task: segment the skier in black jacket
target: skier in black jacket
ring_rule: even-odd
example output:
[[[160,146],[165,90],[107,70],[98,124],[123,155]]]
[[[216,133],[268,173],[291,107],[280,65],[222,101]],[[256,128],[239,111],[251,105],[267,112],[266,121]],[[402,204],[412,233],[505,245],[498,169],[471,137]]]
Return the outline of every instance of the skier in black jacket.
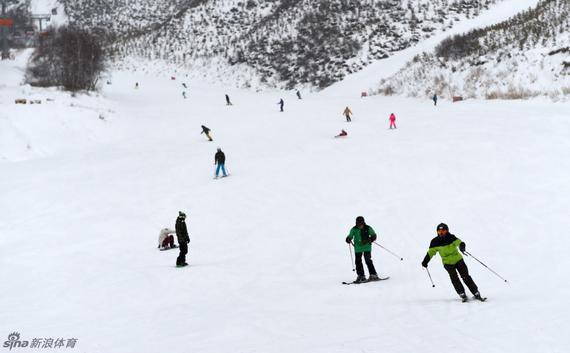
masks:
[[[211,130],[205,126],[203,125],[201,125],[202,130],[201,134],[203,133],[208,137],[209,141],[213,141],[213,140],[210,134],[209,134]]]
[[[215,157],[214,165],[218,164],[217,165],[215,176],[217,179],[221,168],[223,173],[223,177],[226,177],[227,175],[225,168],[225,155],[222,151],[221,148],[218,148]]]
[[[178,257],[176,261],[176,267],[183,267],[188,265],[186,262],[186,255],[188,252],[188,244],[190,241],[185,221],[186,215],[183,211],[179,211],[179,215],[176,220],[175,228],[178,241],[179,245],[180,252]]]

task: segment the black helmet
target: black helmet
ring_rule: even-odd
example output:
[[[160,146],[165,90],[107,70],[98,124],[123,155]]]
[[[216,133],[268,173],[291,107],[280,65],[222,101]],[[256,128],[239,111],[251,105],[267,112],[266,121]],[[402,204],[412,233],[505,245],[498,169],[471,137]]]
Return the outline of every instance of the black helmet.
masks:
[[[360,224],[365,224],[365,221],[363,216],[358,216],[356,219],[356,223],[357,225]]]
[[[179,210],[179,215],[178,217],[182,219],[185,219],[186,218],[186,214],[184,212],[180,211]]]
[[[449,231],[449,230],[448,226],[444,223],[440,223],[437,227],[436,230],[445,230]]]

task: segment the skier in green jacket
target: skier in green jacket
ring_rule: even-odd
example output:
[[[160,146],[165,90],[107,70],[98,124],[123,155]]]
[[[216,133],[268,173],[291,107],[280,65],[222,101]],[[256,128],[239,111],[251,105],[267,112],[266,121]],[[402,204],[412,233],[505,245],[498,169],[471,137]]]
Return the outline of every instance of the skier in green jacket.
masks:
[[[464,254],[467,245],[458,238],[449,232],[448,226],[444,223],[440,223],[437,227],[437,236],[431,241],[429,249],[422,263],[423,267],[427,268],[430,259],[438,252],[441,256],[444,267],[448,273],[452,283],[456,291],[464,302],[468,300],[465,293],[465,289],[458,277],[458,273],[476,299],[480,300],[484,300],[481,296],[475,283],[469,274],[467,266],[464,261],[462,256],[457,248]]]
[[[373,264],[371,257],[371,244],[378,238],[373,228],[365,223],[364,217],[358,216],[356,219],[356,225],[351,229],[349,234],[346,238],[346,242],[349,244],[353,244],[355,253],[355,261],[357,276],[355,283],[360,283],[368,281],[374,281],[379,280],[379,278]],[[370,275],[368,280],[366,279],[362,261],[363,255]]]

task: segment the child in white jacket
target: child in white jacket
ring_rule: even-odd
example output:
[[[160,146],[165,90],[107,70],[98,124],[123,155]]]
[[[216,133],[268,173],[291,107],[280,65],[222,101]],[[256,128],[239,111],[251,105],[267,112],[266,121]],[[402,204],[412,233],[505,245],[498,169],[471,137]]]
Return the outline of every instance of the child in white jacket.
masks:
[[[177,247],[174,243],[174,238],[173,234],[177,234],[176,233],[175,231],[168,228],[165,228],[160,231],[158,242],[159,242],[158,248],[162,250],[164,250]]]

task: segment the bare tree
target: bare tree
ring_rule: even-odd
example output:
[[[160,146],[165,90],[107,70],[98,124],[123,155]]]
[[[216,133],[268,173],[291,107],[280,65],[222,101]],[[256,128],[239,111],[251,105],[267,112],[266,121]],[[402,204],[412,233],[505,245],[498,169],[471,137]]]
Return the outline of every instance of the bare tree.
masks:
[[[105,68],[104,64],[103,37],[90,31],[66,26],[55,29],[50,29],[45,36],[41,46],[36,49],[29,64],[27,74],[27,80],[31,85],[40,86],[59,86],[69,91],[90,90],[95,90],[100,74]]]

